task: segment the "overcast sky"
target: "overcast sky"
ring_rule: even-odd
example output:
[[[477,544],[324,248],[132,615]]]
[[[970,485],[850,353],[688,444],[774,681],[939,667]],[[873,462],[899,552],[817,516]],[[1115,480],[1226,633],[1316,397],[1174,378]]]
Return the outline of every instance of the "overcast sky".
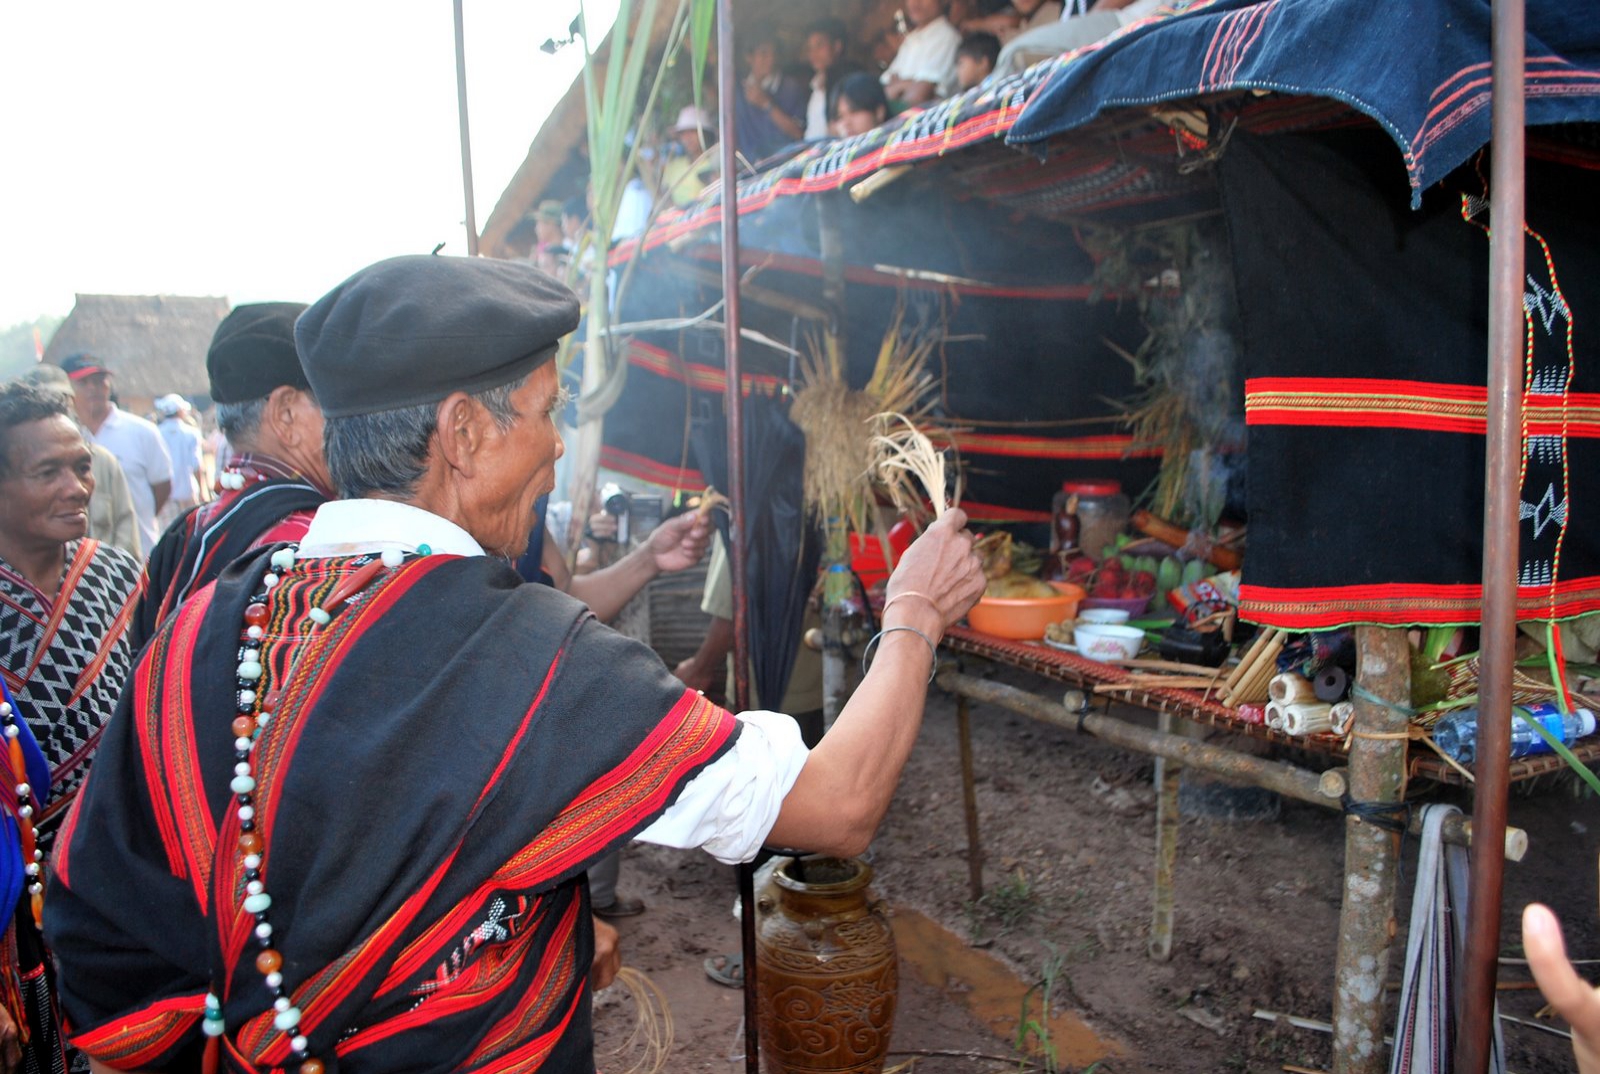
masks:
[[[221,295],[233,301],[313,300],[356,269],[387,256],[428,251],[442,241],[446,252],[466,253],[451,0],[163,0],[151,4],[116,0],[0,0],[0,220],[0,327],[71,309],[74,293]],[[527,151],[532,135],[580,69],[581,45],[546,56],[537,45],[566,31],[580,0],[465,0],[466,47],[477,221],[480,228]],[[609,25],[617,0],[589,0],[590,27]]]

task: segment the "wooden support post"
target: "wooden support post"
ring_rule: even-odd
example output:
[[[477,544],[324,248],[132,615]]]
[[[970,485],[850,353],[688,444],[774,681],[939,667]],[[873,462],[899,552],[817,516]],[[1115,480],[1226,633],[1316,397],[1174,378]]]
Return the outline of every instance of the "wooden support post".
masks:
[[[1154,896],[1151,932],[1148,950],[1150,957],[1158,961],[1168,961],[1172,951],[1175,904],[1175,866],[1177,855],[1179,816],[1179,794],[1182,765],[1163,757],[1156,757],[1154,780],[1157,794],[1156,856]],[[1159,715],[1158,732],[1169,735],[1174,729],[1174,718],[1171,713],[1164,712]]]
[[[975,902],[983,897],[983,863],[984,855],[980,838],[975,786],[975,774],[971,743],[970,705],[966,695],[957,695],[957,716],[964,808],[967,838],[967,852],[970,898]]]
[[[1401,836],[1355,816],[1346,815],[1345,877],[1335,972],[1333,1074],[1383,1074],[1388,1065],[1384,1039],[1384,990],[1395,931],[1394,907]],[[1366,804],[1396,803],[1404,799],[1408,717],[1406,711],[1357,699],[1348,774],[1351,801]],[[1359,627],[1356,631],[1358,684],[1367,692],[1396,706],[1410,705],[1410,647],[1405,630],[1379,627]]]

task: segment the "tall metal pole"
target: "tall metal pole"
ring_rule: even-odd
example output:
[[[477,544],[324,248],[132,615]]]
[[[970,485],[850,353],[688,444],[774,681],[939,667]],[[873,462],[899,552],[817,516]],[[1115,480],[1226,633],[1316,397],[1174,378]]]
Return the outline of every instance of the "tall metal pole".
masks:
[[[454,23],[459,123],[465,206],[465,224],[467,232],[467,249],[469,256],[477,256],[479,252],[479,239],[475,223],[475,215],[468,115],[464,37],[463,0],[454,0]]]
[[[1482,1074],[1487,1068],[1493,1031],[1492,1018],[1502,907],[1503,837],[1506,821],[1518,565],[1523,347],[1524,343],[1524,110],[1525,16],[1523,0],[1494,0],[1492,7],[1493,70],[1490,271],[1490,307],[1488,313],[1488,400],[1483,567],[1482,673],[1480,678],[1468,926],[1463,972],[1463,1016],[1457,1031],[1455,1070],[1463,1074]]]
[[[740,304],[735,107],[737,92],[733,15],[730,0],[716,0],[720,174],[722,194],[721,266],[725,319],[725,358],[729,496],[731,503],[729,559],[731,564],[734,614],[734,708],[741,711],[749,706],[749,627],[747,613],[746,561],[743,533],[745,495],[742,381],[740,357],[741,308]],[[756,986],[755,907],[752,865],[739,866],[744,984],[745,1057],[747,1074],[759,1074],[758,1009]]]

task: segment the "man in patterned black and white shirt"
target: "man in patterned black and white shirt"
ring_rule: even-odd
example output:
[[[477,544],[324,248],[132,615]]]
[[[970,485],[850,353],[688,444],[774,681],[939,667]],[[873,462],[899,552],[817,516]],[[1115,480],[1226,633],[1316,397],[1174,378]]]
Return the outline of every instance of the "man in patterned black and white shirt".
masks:
[[[23,786],[11,763],[0,768],[19,820],[6,811],[0,823],[34,826],[44,850],[85,776],[104,727],[120,696],[134,656],[126,634],[142,584],[140,563],[129,553],[86,537],[89,499],[94,487],[90,451],[62,393],[15,382],[0,388],[0,671],[15,709],[0,708],[8,740],[27,729],[49,767],[48,787],[35,775]],[[54,1021],[44,949],[26,896],[0,910],[0,925],[15,910],[15,942],[0,953],[0,972],[10,975],[17,988],[0,990],[0,1047],[0,1066],[15,1070],[25,1047],[39,1071],[62,1071],[65,1058]],[[19,859],[0,861],[0,872],[11,875],[5,890],[18,891],[26,863]],[[22,1045],[18,1025],[28,1024],[27,1045]],[[25,874],[29,888],[39,883],[36,873]]]

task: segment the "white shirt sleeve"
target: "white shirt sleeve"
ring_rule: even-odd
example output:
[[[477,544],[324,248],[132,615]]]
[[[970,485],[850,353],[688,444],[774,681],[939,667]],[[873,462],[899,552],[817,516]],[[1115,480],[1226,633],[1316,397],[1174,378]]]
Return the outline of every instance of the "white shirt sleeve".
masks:
[[[146,479],[151,486],[172,480],[173,467],[164,441],[158,430],[153,426],[141,426],[141,452],[144,456]]]
[[[683,849],[700,847],[727,865],[753,860],[776,821],[784,798],[794,784],[809,754],[793,718],[780,713],[756,710],[736,715],[743,725],[733,747],[695,776],[685,787],[673,805],[636,837],[646,842]]]

